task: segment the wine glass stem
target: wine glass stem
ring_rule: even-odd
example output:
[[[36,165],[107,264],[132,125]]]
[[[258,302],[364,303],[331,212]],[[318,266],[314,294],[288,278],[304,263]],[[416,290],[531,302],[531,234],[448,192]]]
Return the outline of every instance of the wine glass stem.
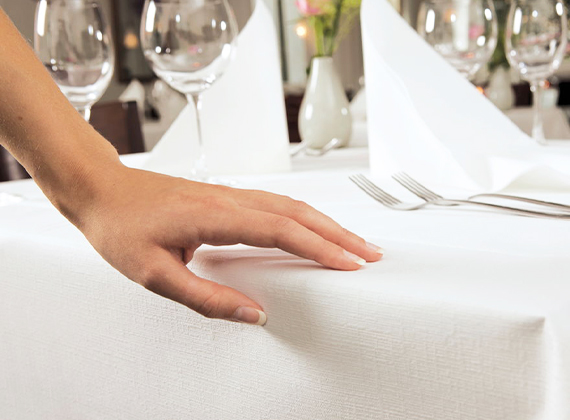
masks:
[[[86,106],[84,107],[76,107],[76,109],[81,115],[84,119],[85,121],[89,122],[91,114],[91,106]]]
[[[193,93],[187,95],[188,102],[193,103],[196,109],[196,120],[199,149],[199,156],[196,160],[193,168],[192,173],[195,180],[207,182],[209,176],[206,164],[206,159],[204,147],[201,120],[201,114],[202,102],[201,93]]]
[[[545,82],[546,81],[533,81],[530,85],[533,96],[533,119],[532,136],[539,144],[544,145],[546,144],[543,128],[542,109],[542,88]]]

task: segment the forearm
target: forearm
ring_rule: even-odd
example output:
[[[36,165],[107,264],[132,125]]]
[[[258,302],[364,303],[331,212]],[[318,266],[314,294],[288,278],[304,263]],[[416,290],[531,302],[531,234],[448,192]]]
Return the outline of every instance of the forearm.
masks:
[[[99,194],[97,185],[101,184],[100,177],[113,177],[113,169],[121,167],[116,150],[89,125],[82,118],[66,99],[36,56],[2,10],[0,11],[0,81],[0,143],[10,151],[24,166],[53,203],[76,224],[74,209],[70,207],[70,198],[76,201],[84,201],[94,194]]]

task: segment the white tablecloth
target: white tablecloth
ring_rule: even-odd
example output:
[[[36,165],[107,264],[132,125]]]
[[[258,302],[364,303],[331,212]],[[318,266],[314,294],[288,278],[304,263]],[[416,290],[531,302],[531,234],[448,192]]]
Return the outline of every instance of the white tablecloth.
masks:
[[[27,201],[0,208],[0,418],[13,420],[110,419],[214,419],[360,419],[426,419],[521,420],[570,419],[570,223],[478,212],[465,208],[397,212],[384,209],[349,182],[347,174],[366,171],[367,162],[364,148],[335,151],[323,158],[303,158],[295,163],[295,173],[240,179],[241,186],[267,189],[307,201],[386,250],[385,259],[355,272],[332,271],[276,250],[253,249],[244,246],[200,249],[191,267],[199,274],[235,287],[260,302],[269,316],[265,328],[205,319],[130,282],[104,262],[76,229],[54,210],[31,181],[0,184],[0,190],[22,193]],[[568,195],[549,198],[568,201]]]

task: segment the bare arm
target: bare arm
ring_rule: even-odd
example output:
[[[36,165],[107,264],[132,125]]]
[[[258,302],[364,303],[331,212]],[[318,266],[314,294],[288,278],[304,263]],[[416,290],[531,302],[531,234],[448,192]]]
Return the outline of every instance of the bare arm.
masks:
[[[56,208],[81,230],[97,251],[112,265],[127,277],[154,292],[185,305],[206,316],[256,324],[263,324],[266,318],[259,305],[240,292],[194,275],[186,266],[199,246],[204,243],[215,245],[243,243],[263,247],[276,247],[339,270],[356,270],[366,261],[378,261],[381,257],[381,250],[342,228],[328,217],[305,204],[286,197],[258,191],[239,190],[189,181],[124,167],[119,160],[116,150],[90,126],[68,102],[4,12],[0,10],[0,141],[26,168]]]

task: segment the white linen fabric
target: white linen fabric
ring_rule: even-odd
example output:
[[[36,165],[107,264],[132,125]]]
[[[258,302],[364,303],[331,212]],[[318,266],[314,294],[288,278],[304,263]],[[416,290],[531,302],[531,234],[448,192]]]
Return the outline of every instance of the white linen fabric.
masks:
[[[118,99],[122,102],[126,102],[133,101],[137,103],[137,107],[139,114],[140,121],[144,121],[146,92],[143,84],[137,79],[133,79],[121,94]]]
[[[213,174],[236,174],[277,172],[290,170],[288,147],[288,135],[275,27],[270,13],[263,1],[257,0],[253,14],[238,37],[237,57],[224,74],[203,96],[202,125],[208,167]],[[190,176],[192,163],[198,156],[198,146],[194,106],[186,106],[179,116],[153,150],[145,169],[177,176]]]
[[[532,174],[533,188],[539,183],[544,187],[569,190],[570,186],[570,157],[562,157],[536,144],[456,71],[404,21],[386,0],[364,0],[361,12],[367,96],[369,145],[372,171],[376,176],[387,176],[399,170],[410,172],[425,182],[487,190],[500,190],[517,181],[519,188],[524,186],[521,177]]]
[[[56,212],[30,180],[3,184],[2,191],[24,194],[26,201],[0,209],[0,418],[13,420],[112,419],[288,420],[377,419],[404,420],[559,420],[570,419],[568,400],[570,393],[570,258],[570,224],[564,221],[535,219],[476,211],[467,208],[396,212],[385,209],[354,186],[346,175],[366,170],[367,151],[353,148],[335,151],[320,159],[306,157],[295,161],[294,173],[238,178],[241,187],[265,189],[307,201],[347,227],[386,249],[384,260],[354,272],[332,271],[280,251],[244,247],[201,247],[190,267],[200,275],[232,286],[259,301],[269,316],[265,328],[205,319],[130,282],[106,264],[72,225]],[[569,196],[553,194],[541,198],[560,200]]]

